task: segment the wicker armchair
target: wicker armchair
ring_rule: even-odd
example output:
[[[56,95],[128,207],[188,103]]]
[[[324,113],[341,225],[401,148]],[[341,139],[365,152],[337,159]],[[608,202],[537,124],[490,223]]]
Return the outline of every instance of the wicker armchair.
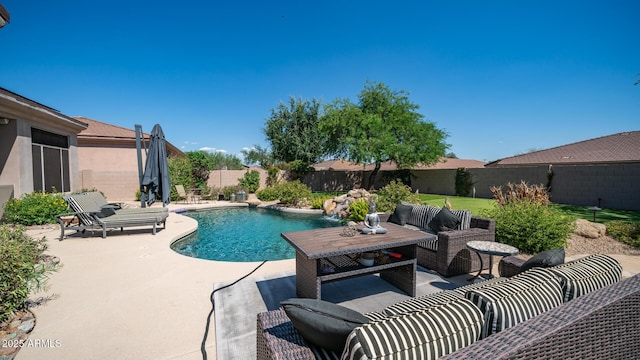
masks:
[[[478,255],[467,249],[466,243],[470,241],[495,241],[495,220],[491,219],[476,217],[471,217],[470,229],[466,230],[462,230],[444,231],[437,234],[437,251],[432,250],[420,243],[417,248],[417,261],[420,266],[433,270],[446,277],[453,276],[480,271],[480,261]],[[483,269],[488,269],[489,265],[489,255],[481,255],[483,264]],[[381,221],[388,221],[390,214],[384,214],[380,216]]]

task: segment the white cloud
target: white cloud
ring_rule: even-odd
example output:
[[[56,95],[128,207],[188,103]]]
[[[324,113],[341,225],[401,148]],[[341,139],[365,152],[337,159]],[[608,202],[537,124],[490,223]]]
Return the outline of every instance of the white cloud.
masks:
[[[222,149],[218,149],[211,147],[202,147],[198,150],[203,151],[212,152],[227,153],[227,150]]]

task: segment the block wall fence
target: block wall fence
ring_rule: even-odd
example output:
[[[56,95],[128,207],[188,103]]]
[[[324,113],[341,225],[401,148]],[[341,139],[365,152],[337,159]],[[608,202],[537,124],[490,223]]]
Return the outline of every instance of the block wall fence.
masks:
[[[640,163],[632,164],[583,165],[565,166],[557,165],[552,167],[553,175],[551,183],[551,200],[556,203],[585,206],[599,206],[605,208],[633,210],[640,210]],[[477,168],[469,169],[474,183],[476,198],[492,198],[491,187],[504,185],[509,182],[518,183],[523,180],[530,184],[547,184],[549,166]],[[455,169],[445,170],[411,170],[411,187],[414,192],[449,195],[455,195]],[[357,171],[353,172],[337,171],[318,171],[308,175],[303,181],[315,191],[346,190],[362,186],[364,176],[368,176],[369,172]],[[392,175],[381,171],[376,180],[375,188],[383,187]]]

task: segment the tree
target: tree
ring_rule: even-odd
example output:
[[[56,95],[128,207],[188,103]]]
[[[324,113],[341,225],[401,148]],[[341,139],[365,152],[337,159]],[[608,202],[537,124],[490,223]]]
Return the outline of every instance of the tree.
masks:
[[[258,145],[254,145],[251,149],[243,149],[242,152],[244,159],[245,163],[250,165],[253,164],[259,164],[263,169],[267,169],[273,166],[274,164],[273,154],[269,150]]]
[[[186,153],[188,159],[191,165],[191,169],[193,177],[194,187],[201,188],[206,185],[211,171],[214,167],[214,165],[207,153],[204,151],[192,151]]]
[[[444,154],[449,145],[444,142],[447,133],[439,129],[431,122],[424,121],[423,116],[416,111],[420,107],[410,101],[405,91],[391,91],[384,83],[367,83],[358,97],[358,103],[354,104],[349,99],[339,99],[325,107],[325,113],[320,123],[320,128],[326,140],[326,149],[328,154],[349,160],[361,164],[374,163],[375,167],[364,187],[371,188],[383,162],[392,161],[400,168],[410,167],[420,163],[427,165],[437,162]]]
[[[281,102],[276,109],[272,109],[270,118],[266,120],[264,131],[271,146],[273,158],[277,161],[290,162],[298,160],[308,165],[316,162],[323,156],[323,138],[319,128],[319,120],[320,102],[314,99],[310,101],[291,97],[288,104]]]
[[[220,169],[225,168],[231,170],[243,170],[242,160],[238,156],[231,154],[227,154],[223,152],[214,152],[212,153],[207,153],[207,154],[214,169]]]

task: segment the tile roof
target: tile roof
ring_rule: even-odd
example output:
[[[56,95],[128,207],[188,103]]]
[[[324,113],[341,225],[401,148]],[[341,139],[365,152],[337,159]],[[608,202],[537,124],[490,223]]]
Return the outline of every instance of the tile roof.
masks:
[[[134,130],[110,124],[80,116],[72,117],[89,125],[87,128],[78,134],[78,138],[79,142],[87,143],[93,141],[118,141],[135,142],[136,135]],[[166,143],[168,153],[184,156],[183,152],[173,145],[167,140]],[[148,145],[149,133],[143,133],[143,136]]]
[[[585,164],[608,163],[640,162],[640,131],[631,131],[601,137],[547,149],[497,160],[486,165],[488,167],[520,165],[561,164]]]

